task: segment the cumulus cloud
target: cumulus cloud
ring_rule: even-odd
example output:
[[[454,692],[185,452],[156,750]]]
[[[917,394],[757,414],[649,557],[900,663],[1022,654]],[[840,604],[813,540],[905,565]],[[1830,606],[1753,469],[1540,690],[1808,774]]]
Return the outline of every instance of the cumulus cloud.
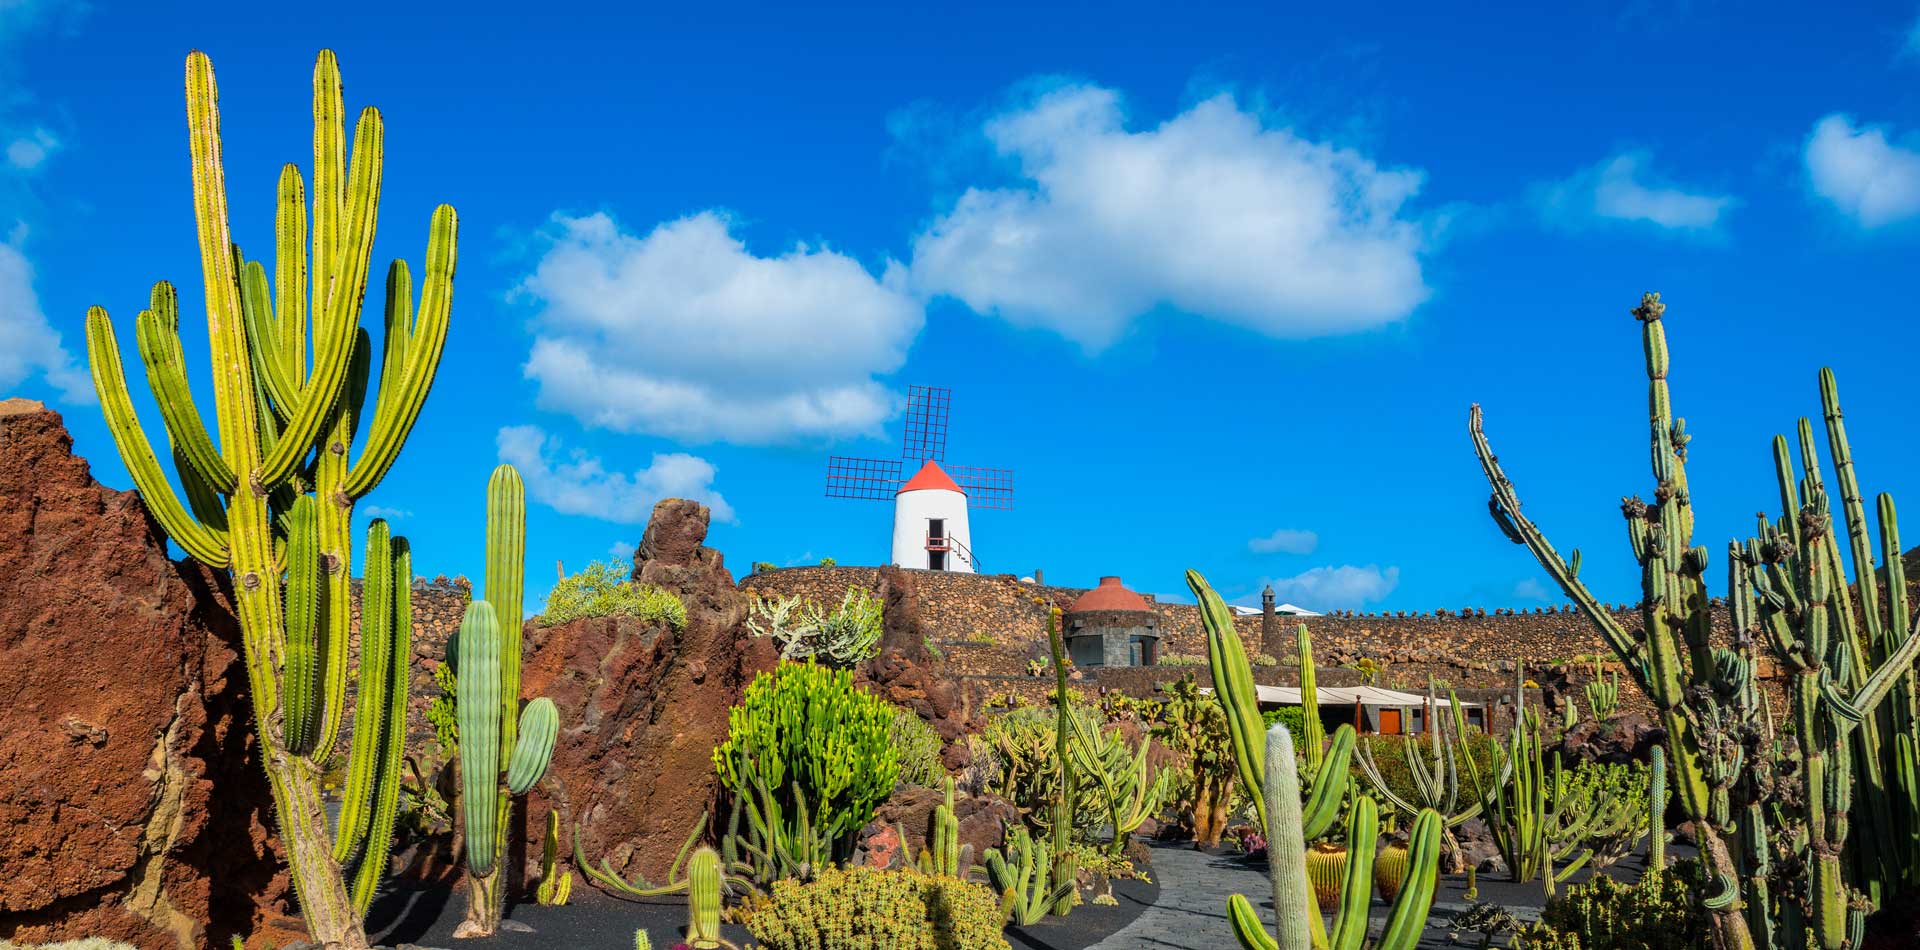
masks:
[[[6,146],[5,155],[8,163],[14,168],[25,171],[37,169],[59,145],[58,139],[45,129],[36,129],[32,134],[15,138]]]
[[[1736,198],[1678,186],[1658,176],[1651,168],[1652,158],[1649,152],[1635,151],[1616,155],[1563,180],[1542,186],[1535,192],[1542,214],[1550,223],[1567,227],[1585,227],[1603,221],[1634,222],[1676,231],[1705,232],[1716,228],[1726,213],[1740,204]]]
[[[878,278],[855,260],[830,249],[799,245],[776,257],[756,257],[731,231],[731,221],[719,212],[706,211],[660,225],[644,235],[628,233],[606,214],[554,218],[545,252],[518,292],[538,302],[536,337],[523,373],[538,384],[540,407],[570,414],[586,425],[686,440],[762,444],[871,433],[899,410],[899,398],[873,377],[898,369],[925,319],[922,304],[907,290],[905,269],[890,262]]]
[[[683,453],[654,453],[648,466],[629,473],[607,470],[600,459],[578,449],[566,451],[560,440],[531,425],[504,427],[497,434],[498,459],[518,467],[531,498],[562,513],[588,516],[615,523],[646,524],[656,503],[670,497],[688,498],[709,506],[713,519],[724,522],[736,521],[732,508],[713,486],[716,468],[703,458]]]
[[[914,240],[911,274],[924,293],[954,296],[974,310],[1022,325],[1049,328],[1094,350],[1115,341],[1137,317],[1165,305],[1279,337],[1297,338],[1365,329],[1403,319],[1430,294],[1422,275],[1423,229],[1404,213],[1423,183],[1420,171],[1384,168],[1358,151],[1304,138],[1290,129],[1273,127],[1223,94],[1205,100],[1154,128],[1129,131],[1117,91],[1075,84],[1056,89],[987,122],[984,131],[995,151],[1017,162],[1023,181],[1013,188],[970,187]]]
[[[631,558],[636,548],[634,543],[621,540],[616,540],[608,549],[609,555],[618,560],[625,560]]]
[[[1277,553],[1310,554],[1317,548],[1318,538],[1315,532],[1305,530],[1287,529],[1282,528],[1267,536],[1254,538],[1248,541],[1248,549],[1255,553]]]
[[[1400,572],[1397,566],[1382,568],[1376,565],[1357,566],[1343,565],[1315,567],[1295,576],[1268,580],[1279,600],[1314,610],[1352,609],[1383,599],[1397,587]]]
[[[90,377],[75,361],[64,345],[61,334],[52,328],[40,306],[33,284],[33,267],[19,246],[24,231],[17,229],[13,240],[0,242],[0,392],[8,391],[36,373],[57,390],[66,402],[89,405],[96,400]]]
[[[1901,142],[1892,141],[1883,126],[1856,126],[1852,118],[1837,113],[1818,120],[1810,134],[1803,153],[1812,191],[1869,230],[1920,215],[1920,149],[1909,135]]]

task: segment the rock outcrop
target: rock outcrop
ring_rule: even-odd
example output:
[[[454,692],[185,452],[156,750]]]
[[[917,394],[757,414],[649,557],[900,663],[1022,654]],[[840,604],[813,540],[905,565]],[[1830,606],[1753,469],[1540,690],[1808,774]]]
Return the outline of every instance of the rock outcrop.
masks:
[[[579,823],[585,856],[597,864],[603,857],[623,876],[664,877],[679,846],[717,796],[710,754],[726,737],[729,710],[756,672],[772,669],[778,657],[771,642],[745,634],[743,604],[719,552],[705,546],[709,510],[691,501],[671,498],[658,504],[635,556],[634,581],[657,585],[681,598],[688,618],[682,629],[620,617],[585,619],[554,627],[528,627],[522,695],[551,697],[560,710],[562,724],[551,767],[523,813],[527,874],[534,877],[548,806],[562,810],[562,854],[571,853],[573,827]]]
[[[929,649],[930,636],[919,612],[914,575],[897,567],[881,568],[877,584],[883,607],[883,634],[876,656],[858,669],[855,682],[879,697],[917,713],[943,739],[942,761],[951,772],[966,767],[970,758],[964,736],[983,727],[971,707],[967,693],[944,668],[944,662]]]
[[[0,697],[0,897],[0,937],[30,944],[92,935],[122,940],[146,950],[220,947],[290,913],[287,883],[273,852],[270,797],[254,749],[237,628],[221,578],[192,563],[170,561],[165,539],[134,492],[109,491],[94,480],[57,414],[25,399],[0,401]]]
[[[916,858],[926,847],[931,833],[934,810],[944,803],[944,791],[924,787],[903,785],[876,811],[874,819],[859,832],[853,863],[882,868],[900,868],[908,866],[905,856],[910,852]],[[1010,824],[1018,821],[1018,812],[1011,803],[990,794],[971,795],[959,794],[955,798],[954,811],[958,826],[958,845],[970,851],[972,864],[983,863],[986,850],[1000,847]],[[902,849],[902,835],[908,848]]]

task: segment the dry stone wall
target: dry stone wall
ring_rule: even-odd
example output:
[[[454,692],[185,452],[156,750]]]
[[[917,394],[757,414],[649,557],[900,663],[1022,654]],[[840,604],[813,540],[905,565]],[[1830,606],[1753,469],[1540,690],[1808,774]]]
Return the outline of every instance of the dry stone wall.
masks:
[[[1319,684],[1357,685],[1361,674],[1345,667],[1366,658],[1379,668],[1375,685],[1422,693],[1431,679],[1461,691],[1463,699],[1497,699],[1508,695],[1522,676],[1543,687],[1550,707],[1569,695],[1585,707],[1580,691],[1593,677],[1597,660],[1602,676],[1622,669],[1588,620],[1570,606],[1525,611],[1437,611],[1429,613],[1346,613],[1307,618],[1275,616],[1280,642],[1292,644],[1294,624],[1305,623],[1313,636]],[[1047,656],[1045,628],[1051,608],[1065,608],[1087,589],[1026,583],[1011,575],[975,575],[947,572],[912,571],[929,640],[982,699],[1010,692],[1036,698],[1050,688],[1050,679],[1033,671]],[[1190,671],[1205,685],[1211,681],[1205,665],[1176,665],[1180,659],[1204,658],[1205,635],[1196,606],[1161,602],[1145,594],[1159,618],[1160,653],[1176,662],[1141,668],[1076,670],[1082,688],[1111,689],[1142,696]],[[854,567],[804,567],[761,571],[742,580],[742,591],[755,596],[800,596],[824,603],[836,603],[849,585],[874,589],[878,569]],[[1255,667],[1255,680],[1267,685],[1294,685],[1298,679],[1289,650],[1272,665]],[[1235,622],[1249,655],[1261,652],[1261,614],[1240,615]],[[1628,711],[1650,712],[1650,703],[1622,676],[1620,705]],[[1614,614],[1628,630],[1640,624],[1636,607],[1615,605]],[[1726,613],[1716,613],[1715,632],[1725,635]],[[1762,677],[1772,676],[1771,665],[1763,664]]]

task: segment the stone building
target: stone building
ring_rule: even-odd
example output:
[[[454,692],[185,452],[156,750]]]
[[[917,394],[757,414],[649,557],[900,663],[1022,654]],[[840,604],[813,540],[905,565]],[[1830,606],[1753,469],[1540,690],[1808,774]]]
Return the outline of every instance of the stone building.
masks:
[[[1146,599],[1126,587],[1118,576],[1101,577],[1098,586],[1081,595],[1063,613],[1063,633],[1070,659],[1076,667],[1138,667],[1155,665],[1159,658],[1158,616]]]

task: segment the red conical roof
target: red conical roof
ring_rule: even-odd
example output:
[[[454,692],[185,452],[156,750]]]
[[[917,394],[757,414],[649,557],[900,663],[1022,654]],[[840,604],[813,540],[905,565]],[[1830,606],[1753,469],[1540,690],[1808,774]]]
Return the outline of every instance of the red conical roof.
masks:
[[[1145,599],[1125,586],[1117,576],[1107,576],[1101,578],[1098,586],[1082,595],[1068,608],[1068,613],[1088,611],[1137,611],[1146,612],[1152,609]]]
[[[912,478],[902,485],[896,494],[912,491],[925,490],[946,490],[964,494],[963,490],[952,480],[936,462],[928,460]]]

